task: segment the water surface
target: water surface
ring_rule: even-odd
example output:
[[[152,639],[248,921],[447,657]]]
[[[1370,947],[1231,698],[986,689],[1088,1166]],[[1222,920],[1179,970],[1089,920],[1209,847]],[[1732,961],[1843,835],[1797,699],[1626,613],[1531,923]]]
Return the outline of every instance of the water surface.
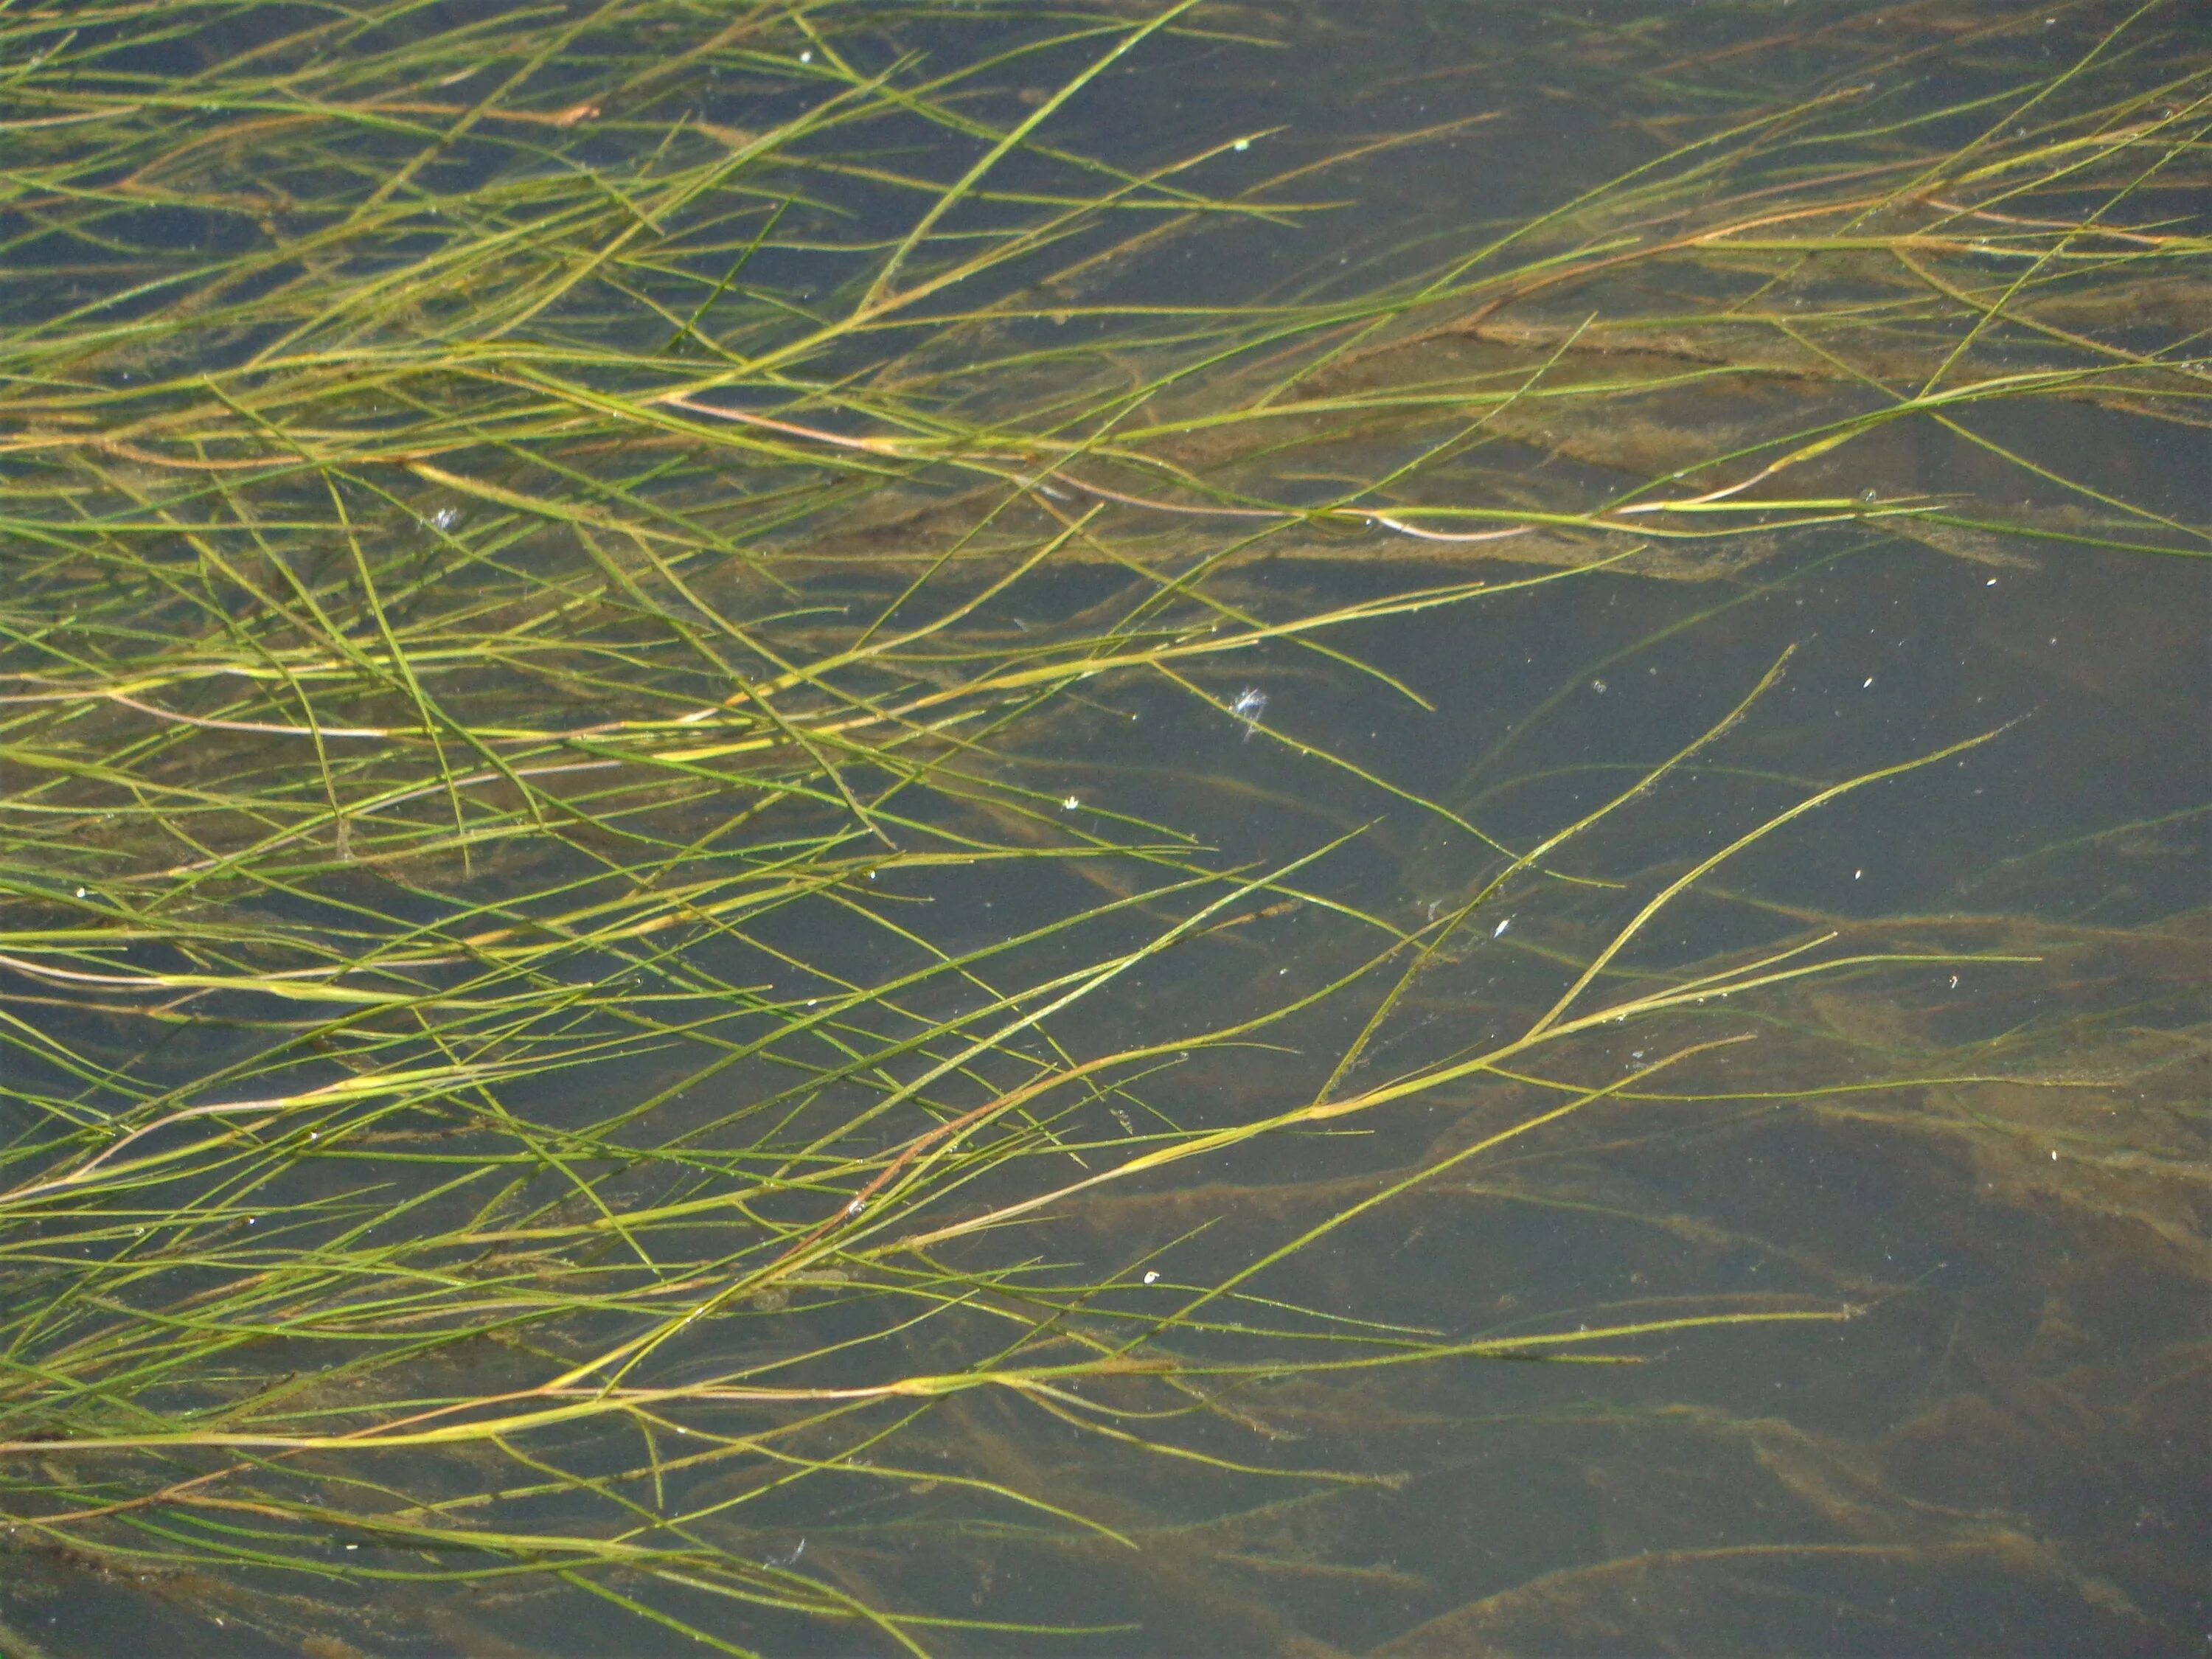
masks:
[[[1000,1388],[951,1394],[789,1490],[713,1465],[629,1482],[625,1501],[696,1515],[701,1535],[858,1601],[945,1621],[912,1638],[929,1651],[1172,1655],[2181,1653],[2208,1617],[2206,1468],[2204,548],[2211,453],[2185,398],[2202,398],[2203,253],[2053,291],[2042,331],[1978,329],[1930,301],[1898,264],[1849,249],[1780,275],[1763,255],[1595,273],[1453,328],[1349,343],[1300,386],[1319,402],[1274,433],[1176,438],[1213,503],[1338,500],[1348,483],[1408,471],[1386,501],[1401,521],[1446,533],[1593,511],[1758,435],[1824,429],[1928,386],[2037,372],[2090,337],[2175,364],[2170,403],[2147,394],[1978,403],[1874,428],[1788,475],[1832,507],[1752,535],[1616,543],[1542,525],[1496,544],[1436,541],[1380,520],[1295,526],[1216,566],[1237,522],[1095,499],[1102,543],[1184,570],[1220,605],[1284,616],[1480,579],[1496,591],[1358,623],[1327,636],[1358,668],[1279,637],[1181,680],[1132,672],[1088,681],[1006,732],[988,770],[1066,823],[1172,825],[1223,870],[1265,869],[1343,836],[1299,896],[1133,969],[1048,1027],[1072,1054],[1194,1036],[1318,990],[1385,943],[1374,921],[1435,945],[1334,1079],[1374,1000],[1322,1003],[1242,1048],[1203,1048],[1087,1109],[1179,1133],[1340,1097],[1478,1052],[1541,1015],[1644,903],[1732,840],[1825,787],[1985,736],[1988,741],[1845,794],[1705,875],[1611,961],[1589,996],[1621,996],[1817,937],[1865,962],[1576,1037],[1573,1046],[1062,1201],[945,1249],[949,1269],[1009,1273],[1001,1287],[888,1335],[836,1271],[671,1349],[672,1375],[851,1339],[802,1374],[822,1388],[978,1364],[1008,1328],[992,1298],[1112,1281],[1116,1297],[1215,1285],[1320,1228],[1217,1309],[1224,1328],[1164,1340],[1218,1364],[1270,1352],[1265,1329],[1560,1340],[1519,1352],[1212,1382],[1174,1400],[1115,1377],[1072,1382],[1079,1420]],[[917,347],[907,380],[969,418],[1032,418],[1060,366],[988,378],[976,368],[1087,331],[1135,378],[1164,353],[1160,307],[1290,304],[1353,295],[1452,261],[1679,147],[1797,102],[1850,100],[1863,114],[1817,145],[1776,152],[1777,200],[1914,151],[1978,143],[2062,68],[2086,63],[2112,100],[2172,110],[2208,91],[2199,11],[1816,0],[1697,5],[1205,5],[1102,75],[1054,116],[1050,135],[1133,173],[1217,152],[1193,173],[1218,195],[1311,166],[1296,211],[1161,239],[1157,247],[1060,277],[1036,315]],[[104,1571],[42,1540],[9,1554],[0,1613],[26,1653],[611,1655],[697,1650],[582,1583],[442,1559],[333,1522],[318,1567]],[[756,528],[787,556],[793,615],[878,605],[975,525],[971,477],[917,470],[890,498]],[[1132,890],[1143,866],[886,872],[868,901],[925,919],[933,948],[976,949]],[[683,963],[784,999],[823,994],[838,974],[869,983],[894,960],[884,933],[848,915],[793,908],[742,936],[702,933]],[[767,253],[744,282],[793,306],[825,302],[912,219],[913,204],[856,170],[842,199],[791,208],[802,242]],[[550,1125],[681,1088],[671,1124],[713,1125],[781,1084],[764,1063],[693,1085],[690,1054],[646,1055],[518,1085],[510,1103]],[[608,1574],[601,1587],[765,1654],[896,1651],[883,1633],[722,1599],[678,1576]],[[994,649],[1125,602],[1131,568],[1078,550],[977,622]],[[889,5],[847,45],[973,63],[1013,23],[992,7],[911,16]],[[749,71],[740,54],[684,73],[701,120],[764,130],[807,106],[805,87]],[[1439,938],[1517,854],[1632,786],[1722,720],[1781,663],[1741,722]],[[1017,120],[1092,53],[1013,57],[979,80],[979,120]],[[187,1033],[173,1048],[56,1015],[77,1041],[148,1075],[192,1076],[229,1038]],[[647,163],[645,137],[593,116],[550,164],[620,177]],[[523,1361],[489,1345],[423,1361],[423,1395],[506,1387]],[[619,1486],[637,1443],[617,1426],[534,1446],[552,1465]],[[514,1483],[500,1458],[384,1469],[393,1488],[461,1498]],[[2114,212],[2203,236],[2203,197],[2154,179]],[[495,192],[520,176],[514,158],[456,145],[437,188]],[[1141,914],[1015,959],[1029,976],[1143,935]],[[1762,325],[1753,362],[1711,361],[1715,316],[1793,312],[1802,331]],[[1377,388],[1433,386],[1436,407],[1364,423],[1342,411]],[[1718,1315],[1820,1316],[1626,1335],[1586,1347],[1582,1331]],[[1007,1201],[1020,1172],[987,1175],[931,1212],[933,1224]],[[605,1535],[598,1496],[570,1489],[535,1522]],[[1684,178],[1668,210],[1757,186],[1757,170]],[[1216,381],[1164,388],[1131,422],[1204,407]],[[1048,532],[1059,500],[989,521],[1007,544]],[[1578,1091],[1619,1091],[1459,1159]],[[911,1005],[948,1018],[975,986],[932,982]],[[571,851],[520,854],[503,880],[545,881]],[[343,882],[262,897],[312,919]],[[1451,389],[1521,384],[1476,423]],[[1054,175],[1018,155],[994,183],[1042,190]],[[697,1431],[747,1433],[763,1420],[734,1407]],[[705,826],[728,801],[702,797],[672,820]],[[146,62],[181,75],[190,49],[149,46]],[[1022,268],[984,278],[992,293],[1025,296]],[[1218,370],[1258,385],[1265,350]],[[1711,1043],[1674,1070],[1641,1075],[1664,1055]]]

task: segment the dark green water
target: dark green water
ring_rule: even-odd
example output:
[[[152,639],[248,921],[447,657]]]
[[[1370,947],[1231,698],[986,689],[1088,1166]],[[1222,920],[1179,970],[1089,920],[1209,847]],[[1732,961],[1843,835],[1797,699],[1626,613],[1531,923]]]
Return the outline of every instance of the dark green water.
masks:
[[[1247,1386],[1178,1437],[1191,1451],[1274,1471],[1245,1474],[1103,1443],[984,1390],[939,1404],[898,1449],[902,1465],[1009,1483],[1114,1527],[1134,1548],[972,1493],[848,1478],[755,1510],[759,1554],[864,1598],[945,1617],[1108,1627],[1055,1641],[955,1629],[929,1639],[943,1653],[1204,1656],[2189,1654],[2211,1626],[2205,1220],[2208,568],[2203,561],[1986,532],[1963,552],[1862,520],[1774,534],[1749,558],[1614,568],[1348,630],[1338,641],[1431,705],[1282,644],[1202,672],[1212,694],[1265,693],[1257,732],[1159,681],[1103,682],[1017,744],[1021,778],[1044,793],[1184,828],[1236,862],[1284,860],[1363,828],[1314,879],[1329,895],[1411,927],[1497,868],[1489,849],[1300,750],[1327,750],[1526,847],[1715,723],[1788,651],[1786,675],[1737,731],[1575,849],[1573,876],[1512,887],[1421,975],[1355,1080],[1409,1072],[1526,1024],[1636,905],[1708,852],[1818,787],[2002,727],[1982,748],[1851,794],[1729,862],[1620,964],[1651,975],[1821,929],[1857,948],[2018,959],[1887,965],[1591,1036],[1571,1062],[1580,1083],[1633,1070],[1649,1042],[1756,1036],[1661,1085],[1529,1133],[1363,1215],[1254,1281],[1255,1293],[1328,1313],[1474,1337],[1814,1304],[1854,1318],[1672,1334],[1617,1367],[1459,1360]],[[2030,34],[2008,5],[1385,3],[1204,8],[1219,38],[1164,38],[1069,107],[1065,141],[1134,169],[1249,134],[1211,185],[1410,129],[1466,125],[1328,174],[1328,212],[1216,236],[1108,280],[1109,298],[1241,300],[1359,282],[1540,213],[1765,99],[1872,83],[1894,119],[1990,94],[2081,55],[2125,9],[2062,5]],[[0,1610],[27,1654],[678,1655],[698,1648],[557,1582],[428,1589],[282,1577],[123,1580],[35,1549],[4,1557]],[[1410,1169],[1528,1117],[1543,1091],[1497,1077],[1467,1081],[1330,1133],[1281,1137],[1046,1216],[1019,1253],[1102,1274],[1143,1257],[1166,1278],[1211,1284]],[[1135,974],[1056,1033],[1079,1049],[1217,1022],[1320,984],[1367,947],[1310,905]],[[2203,428],[2091,403],[1966,418],[1978,435],[2173,521],[2201,552],[2212,464]],[[1184,1126],[1249,1118],[1312,1092],[1358,1028],[1336,1012],[1274,1032],[1274,1049],[1206,1056],[1146,1091]],[[1850,488],[2059,513],[2069,495],[1934,422],[1894,428],[1853,454]],[[1425,477],[1430,500],[1627,478],[1663,443],[1595,424],[1510,433]],[[1242,565],[1220,591],[1324,606],[1443,579],[1387,544],[1367,567],[1285,557]],[[1049,916],[1062,893],[947,878],[929,893],[948,949]],[[670,1606],[752,1650],[790,1656],[885,1651],[832,1630],[676,1591]],[[1417,433],[1333,453],[1325,431],[1250,465],[1279,483],[1374,471]],[[2179,5],[2123,75],[2174,76],[2203,10]],[[1722,432],[1761,416],[1760,392],[1731,385],[1684,409]],[[959,1364],[969,1331],[918,1334],[915,1364]],[[1108,581],[1087,572],[1042,592],[1076,611]],[[1501,561],[1474,568],[1505,583],[1540,568]]]

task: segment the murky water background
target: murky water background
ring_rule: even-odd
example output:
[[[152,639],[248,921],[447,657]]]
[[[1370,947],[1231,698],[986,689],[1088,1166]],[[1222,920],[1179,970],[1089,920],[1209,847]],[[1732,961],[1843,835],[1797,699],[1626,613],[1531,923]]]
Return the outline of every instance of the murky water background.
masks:
[[[1571,870],[1622,888],[1526,883],[1425,973],[1363,1076],[1407,1071],[1526,1021],[1638,897],[1812,786],[2003,727],[1984,747],[1842,799],[1727,866],[1625,966],[1688,963],[1816,925],[1872,945],[2027,960],[1883,967],[1675,1015],[1668,1040],[1754,1033],[1759,1040],[1520,1139],[1365,1214],[1253,1283],[1256,1294],[1360,1319],[1479,1336],[1811,1300],[1855,1318],[1679,1334],[1618,1367],[1463,1361],[1248,1386],[1184,1442],[1273,1474],[1122,1455],[983,1391],[939,1403],[898,1448],[901,1463],[1020,1483],[1124,1532],[1135,1549],[957,1490],[810,1486],[758,1525],[762,1552],[858,1595],[957,1616],[1103,1626],[1054,1646],[1073,1654],[2176,1654],[2197,1650],[2211,1615],[2204,1224],[2207,567],[2199,561],[1987,537],[1972,557],[1861,523],[1786,534],[1725,571],[1625,566],[1358,629],[1340,642],[1401,678],[1431,708],[1285,647],[1212,672],[1215,694],[1266,693],[1258,733],[1160,684],[1103,686],[1019,745],[1037,789],[1189,830],[1237,860],[1283,860],[1369,825],[1316,879],[1331,893],[1407,924],[1468,894],[1497,862],[1486,848],[1274,740],[1286,736],[1443,802],[1516,847],[1571,818],[1716,721],[1788,649],[1786,678],[1740,731],[1577,850]],[[1328,175],[1328,212],[1216,237],[1128,275],[1116,297],[1249,299],[1340,281],[1525,219],[1784,89],[1880,76],[1903,111],[1953,104],[2085,46],[2121,9],[2062,5],[2039,42],[1987,33],[2013,9],[1963,4],[1541,5],[1391,3],[1206,9],[1221,39],[1165,43],[1069,109],[1068,143],[1135,167],[1252,135],[1223,165],[1262,171],[1414,127],[1450,131]],[[3,1616],[48,1653],[601,1655],[693,1651],[578,1591],[102,1580],[35,1553],[8,1557]],[[1543,1090],[1492,1079],[1074,1205],[1030,1229],[1036,1258],[1211,1283],[1404,1170],[1528,1115]],[[1307,908],[1147,969],[1067,1032],[1098,1042],[1256,1009],[1348,966],[1356,943]],[[2145,427],[2087,405],[2004,439],[2201,528],[2212,463],[2200,429]],[[1206,1056],[1151,1091],[1185,1125],[1259,1113],[1315,1086],[1357,1029],[1332,1013],[1245,1054]],[[1865,488],[2020,498],[2033,484],[1932,428],[1854,455]],[[1281,558],[1244,567],[1237,583],[1336,603],[1425,578],[1415,566]],[[1058,901],[1031,878],[935,890],[946,942],[1011,930]],[[1459,488],[1523,470],[1604,469],[1565,433],[1522,433],[1468,461]],[[796,1620],[732,1635],[770,1654],[873,1651]],[[1634,1066],[1652,1032],[1577,1055],[1582,1079]],[[944,1653],[1036,1653],[1037,1638],[956,1631]]]

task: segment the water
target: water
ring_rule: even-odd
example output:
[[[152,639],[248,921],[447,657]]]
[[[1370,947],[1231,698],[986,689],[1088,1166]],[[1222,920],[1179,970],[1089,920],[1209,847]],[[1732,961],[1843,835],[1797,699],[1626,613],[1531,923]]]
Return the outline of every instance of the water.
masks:
[[[1217,1127],[1450,1064],[1537,1018],[1643,903],[1712,852],[1826,786],[1986,736],[1984,744],[1856,790],[1747,846],[1627,944],[1575,1012],[1821,934],[1863,965],[1673,1010],[1382,1106],[1070,1198],[1005,1234],[947,1246],[957,1267],[1018,1262],[1036,1284],[1213,1285],[1318,1228],[1174,1343],[1217,1365],[1272,1352],[1256,1328],[1397,1327],[1407,1342],[1554,1339],[1522,1352],[1209,1382],[1177,1399],[1115,1377],[1076,1381],[1058,1410],[1000,1388],[952,1394],[839,1475],[750,1503],[729,1539],[775,1571],[927,1619],[1079,1628],[1061,1636],[918,1624],[931,1652],[1182,1655],[2185,1653],[2207,1628],[2204,1171],[2205,563],[2113,541],[2204,550],[2208,444],[2118,393],[1980,407],[1882,428],[1788,476],[1832,510],[1736,542],[1662,540],[1606,568],[1545,530],[1483,550],[1352,523],[1287,534],[1212,582],[1219,603],[1270,615],[1324,611],[1478,576],[1500,591],[1328,635],[1397,684],[1277,639],[1168,678],[1105,675],[1013,733],[994,772],[1074,826],[1118,815],[1184,831],[1226,867],[1267,868],[1351,837],[1297,879],[1305,897],[1139,966],[1051,1027],[1070,1053],[1175,1040],[1312,993],[1381,948],[1376,921],[1413,933],[1475,898],[1507,860],[1626,791],[1783,669],[1737,726],[1467,915],[1331,1087],[1368,1010],[1337,1003],[1161,1073],[1101,1108]],[[1362,290],[1395,266],[1425,268],[1784,98],[1862,88],[1872,130],[1998,94],[2087,53],[2123,9],[2057,5],[2034,31],[2002,4],[1390,4],[1200,9],[1210,34],[1157,40],[1067,106],[1059,142],[1135,171],[1214,146],[1213,191],[1416,128],[1431,131],[1299,184],[1326,211],[1186,239],[1097,277],[1083,304],[1261,303]],[[1437,449],[1395,504],[1584,511],[1763,430],[1824,432],[1945,371],[1958,319],[1899,301],[1898,268],[1869,253],[1778,287],[1785,301],[1880,311],[1876,330],[1761,337],[1762,372],[1711,382],[1685,335],[1741,288],[1722,266],[1597,277],[1505,310],[1482,331],[1376,344],[1312,380],[1323,403],[1385,385],[1522,383],[1527,396],[1361,428],[1324,409],[1285,423],[1281,442],[1181,452],[1225,491],[1314,501]],[[0,1613],[25,1652],[599,1655],[696,1651],[690,1638],[542,1575],[423,1581],[191,1571],[131,1579],[37,1547],[8,1555]],[[1103,896],[1077,864],[887,877],[946,951],[977,948]],[[677,1577],[605,1581],[748,1651],[825,1655],[896,1650],[881,1632],[738,1604]],[[836,549],[908,532],[933,553],[973,480],[933,477],[833,527],[791,604],[848,605],[882,579],[835,565]],[[744,941],[699,940],[700,970],[772,979],[776,947],[865,980],[886,950],[878,934],[794,911]],[[2113,52],[2112,85],[2178,102],[2205,90],[2191,7],[2169,6]],[[2124,350],[2168,350],[2203,289],[2202,252],[2146,276],[2128,322],[2065,313]],[[955,1373],[989,1352],[1023,1278],[890,1344],[902,1367]],[[1077,558],[992,624],[1042,635],[1124,592],[1126,572]],[[825,1386],[879,1376],[880,1321],[826,1278],[807,1340],[861,1345],[807,1375]],[[688,1340],[677,1370],[777,1349],[779,1305]],[[384,1471],[460,1498],[517,1477],[490,1455]],[[337,1525],[321,1565],[416,1572],[433,1558]],[[605,1070],[529,1085],[548,1121],[585,1121],[603,1109]],[[635,1441],[594,1429],[538,1455],[602,1477],[635,1464]],[[1790,184],[1890,154],[1880,131],[1778,163]],[[1128,544],[1175,561],[1215,533],[1127,509]],[[701,86],[706,119],[757,130],[800,106]],[[748,1066],[675,1107],[703,1123],[770,1086]],[[789,252],[747,278],[782,295],[844,280]],[[999,120],[1054,76],[1015,60],[978,102]],[[696,1513],[749,1488],[711,1463],[665,1497]],[[903,220],[863,181],[850,201],[856,243]],[[1856,514],[1861,495],[1944,504],[1934,525]],[[1006,352],[1076,330],[1153,325],[1045,319],[1005,331]],[[911,25],[949,60],[998,23]],[[2008,335],[1985,362],[2033,372],[2053,343]],[[621,134],[592,138],[588,161],[611,178],[641,161]],[[497,1388],[512,1356],[438,1358],[471,1384]],[[571,1492],[538,1519],[604,1534],[605,1516]],[[1582,1343],[1582,1333],[1719,1316],[1747,1319]],[[1978,110],[1912,136],[1941,149],[1986,128]],[[1004,1176],[950,1197],[932,1224],[1011,1193]],[[653,1058],[613,1085],[641,1094],[684,1074]],[[1814,348],[1856,354],[1857,374],[1808,376]],[[2121,530],[2063,479],[2142,509]],[[1618,1092],[1510,1137],[1551,1105],[1610,1086]],[[1545,398],[1635,377],[1620,400]],[[947,407],[984,396],[953,367]],[[1593,313],[1625,328],[1583,352]],[[1449,535],[1494,523],[1404,519]]]

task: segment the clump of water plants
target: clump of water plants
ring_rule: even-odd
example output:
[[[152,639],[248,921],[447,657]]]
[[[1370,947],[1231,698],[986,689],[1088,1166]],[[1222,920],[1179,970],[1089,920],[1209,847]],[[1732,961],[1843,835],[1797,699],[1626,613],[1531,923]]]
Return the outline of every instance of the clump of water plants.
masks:
[[[1346,152],[1254,171],[1255,134],[1132,158],[1061,136],[1113,78],[1271,27],[1263,8],[753,3],[341,9],[216,1],[8,13],[0,526],[0,1026],[1,1478],[10,1547],[191,1583],[243,1619],[296,1632],[318,1596],[411,1595],[433,1624],[586,1596],[726,1652],[765,1651],[828,1620],[893,1651],[1112,1625],[919,1606],[859,1528],[1028,1526],[1126,1543],[984,1427],[1019,1412],[1114,1456],[1304,1489],[1387,1489],[1389,1473],[1316,1465],[1246,1403],[1265,1387],[1485,1358],[1613,1364],[1692,1328],[1847,1318],[1838,1298],[1680,1304],[1597,1327],[1484,1331],[1285,1300],[1269,1273],[1389,1203],[1570,1117],[1699,1081],[1747,1034],[1707,1014],[1810,979],[2026,951],[1856,940],[1796,922],[1688,966],[1645,956],[1660,917],[1830,801],[1973,750],[1998,722],[1782,796],[1632,885],[1577,858],[1756,720],[1781,661],[1544,834],[1501,835],[1435,780],[1389,776],[1299,735],[1260,688],[1353,684],[1419,706],[1418,678],[1364,650],[1376,626],[1568,580],[1735,578],[1817,533],[1905,535],[1967,559],[2203,554],[2203,529],[2051,466],[1976,423],[2031,402],[2191,429],[2202,422],[2205,236],[2172,210],[2203,179],[2204,75],[2144,77],[2130,23],[2067,67],[1909,121],[1857,89],[1737,111],[1602,187],[1514,225],[1379,248],[1247,294],[1164,297],[1160,273],[1195,249],[1334,235]],[[1230,1268],[1192,1276],[1168,1243],[1064,1259],[1052,1225],[1162,1194],[1489,1083],[1542,1097],[1462,1142],[1364,1176]],[[1170,719],[1322,776],[1364,810],[1279,857],[1239,859],[1173,810],[1210,785],[1141,744]],[[1393,1054],[1407,1012],[1455,961],[1552,906],[1574,913],[1495,1032]],[[1907,428],[1973,446],[2023,488],[2002,507],[1897,472]],[[1376,826],[1451,850],[1441,885],[1375,901]],[[1157,775],[1118,793],[1073,756]]]

